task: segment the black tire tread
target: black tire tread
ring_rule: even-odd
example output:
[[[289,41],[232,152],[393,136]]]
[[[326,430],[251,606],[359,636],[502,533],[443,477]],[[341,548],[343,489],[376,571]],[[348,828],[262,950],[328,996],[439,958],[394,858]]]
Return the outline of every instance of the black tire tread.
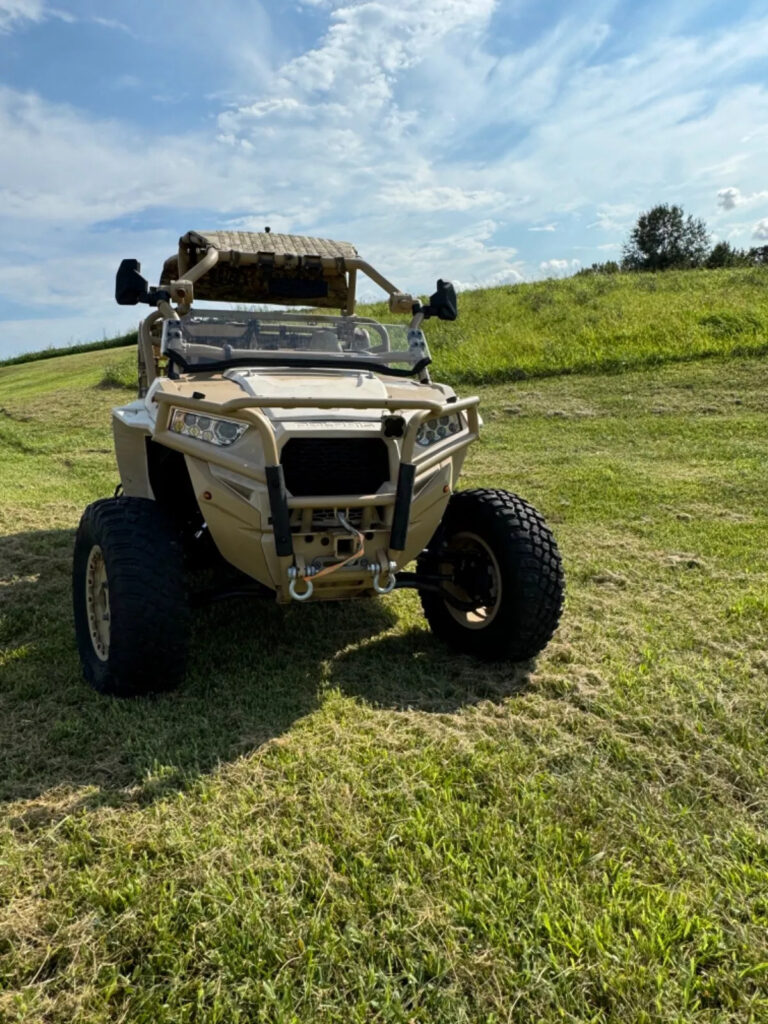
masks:
[[[482,630],[465,629],[452,617],[440,595],[432,592],[421,592],[423,610],[433,632],[456,649],[489,660],[507,659],[516,662],[528,661],[544,649],[557,628],[563,608],[565,585],[562,563],[555,539],[540,513],[530,504],[515,494],[499,489],[477,489],[453,493],[440,528],[418,561],[419,571],[434,571],[436,550],[443,538],[466,529],[482,537],[495,553],[502,575],[502,602],[493,621]]]
[[[73,570],[73,597],[78,647],[86,679],[99,692],[120,696],[131,696],[174,688],[182,681],[185,671],[190,625],[190,616],[185,584],[183,548],[173,524],[156,502],[143,498],[121,497],[96,501],[84,510],[76,536]],[[100,662],[93,650],[88,630],[84,596],[84,575],[89,553],[93,544],[99,544],[105,559],[110,591],[111,635],[108,661]]]

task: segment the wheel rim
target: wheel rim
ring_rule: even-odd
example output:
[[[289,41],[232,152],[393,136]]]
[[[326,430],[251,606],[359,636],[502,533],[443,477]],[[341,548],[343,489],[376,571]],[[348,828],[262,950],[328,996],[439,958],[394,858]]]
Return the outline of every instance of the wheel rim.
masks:
[[[111,621],[109,599],[109,588],[105,562],[102,551],[98,545],[93,545],[89,555],[86,569],[85,590],[89,634],[94,652],[101,661],[107,661],[109,654]]]
[[[450,538],[448,550],[451,554],[465,553],[474,557],[478,562],[478,570],[483,575],[488,574],[487,588],[489,600],[488,604],[480,604],[471,610],[458,608],[446,601],[445,606],[452,618],[464,628],[477,630],[486,629],[495,618],[501,602],[502,592],[501,574],[497,559],[488,544],[476,534],[466,531],[457,534]],[[459,601],[473,600],[473,596],[462,586],[460,581],[453,581],[444,587],[452,597]],[[444,567],[450,572],[452,566],[448,565]]]

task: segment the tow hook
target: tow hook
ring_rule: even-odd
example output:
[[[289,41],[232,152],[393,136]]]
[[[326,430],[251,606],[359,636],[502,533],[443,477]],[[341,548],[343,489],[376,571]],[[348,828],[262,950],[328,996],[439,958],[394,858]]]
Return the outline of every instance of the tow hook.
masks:
[[[357,550],[341,561],[323,568],[315,565],[305,566],[303,558],[297,557],[297,563],[288,568],[287,574],[290,581],[288,589],[291,598],[298,601],[306,601],[313,595],[314,587],[311,577],[329,576],[353,562],[361,560],[365,550],[365,542],[363,533],[351,525],[342,511],[338,509],[337,518],[343,529],[355,538],[358,545]],[[389,594],[397,585],[396,575],[397,563],[388,559],[384,550],[379,550],[377,562],[368,566],[368,571],[373,575],[372,586],[375,592],[382,595]],[[305,590],[297,591],[297,584],[300,579],[306,584]]]
[[[397,563],[393,561],[387,561],[385,565],[377,563],[369,567],[369,571],[373,574],[373,589],[380,594],[388,594],[396,587],[396,582],[395,571],[397,567]],[[386,581],[383,585],[379,579],[384,572]]]
[[[308,577],[315,574],[316,568],[312,566],[307,566],[302,575],[298,567],[294,565],[288,568],[288,576],[290,580],[289,587],[289,594],[294,600],[301,601],[306,601],[312,596],[314,588],[313,584]],[[306,585],[306,589],[300,592],[296,589],[297,583],[300,577]]]

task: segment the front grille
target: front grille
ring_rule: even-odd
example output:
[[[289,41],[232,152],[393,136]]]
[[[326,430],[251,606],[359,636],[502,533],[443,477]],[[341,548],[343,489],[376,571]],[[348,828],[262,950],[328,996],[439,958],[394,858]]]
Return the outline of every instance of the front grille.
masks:
[[[295,497],[306,496],[358,495],[375,493],[389,478],[389,457],[386,443],[378,438],[292,438],[283,447],[281,457],[287,490]]]

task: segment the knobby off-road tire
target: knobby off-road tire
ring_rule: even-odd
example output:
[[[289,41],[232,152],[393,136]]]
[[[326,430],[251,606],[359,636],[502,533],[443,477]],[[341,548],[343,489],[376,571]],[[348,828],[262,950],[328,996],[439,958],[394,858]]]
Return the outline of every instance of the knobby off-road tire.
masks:
[[[86,508],[76,534],[73,567],[73,601],[77,644],[87,682],[100,693],[127,697],[176,688],[184,677],[190,628],[190,617],[185,584],[183,549],[174,526],[154,501],[129,496],[97,501]]]
[[[502,490],[472,490],[453,494],[439,529],[417,562],[420,574],[452,573],[452,583],[442,585],[453,602],[435,592],[421,591],[422,608],[433,633],[457,650],[488,660],[526,661],[539,653],[549,642],[559,622],[564,598],[564,577],[561,560],[554,537],[539,513],[519,496]],[[471,603],[482,593],[484,603],[472,610]]]

